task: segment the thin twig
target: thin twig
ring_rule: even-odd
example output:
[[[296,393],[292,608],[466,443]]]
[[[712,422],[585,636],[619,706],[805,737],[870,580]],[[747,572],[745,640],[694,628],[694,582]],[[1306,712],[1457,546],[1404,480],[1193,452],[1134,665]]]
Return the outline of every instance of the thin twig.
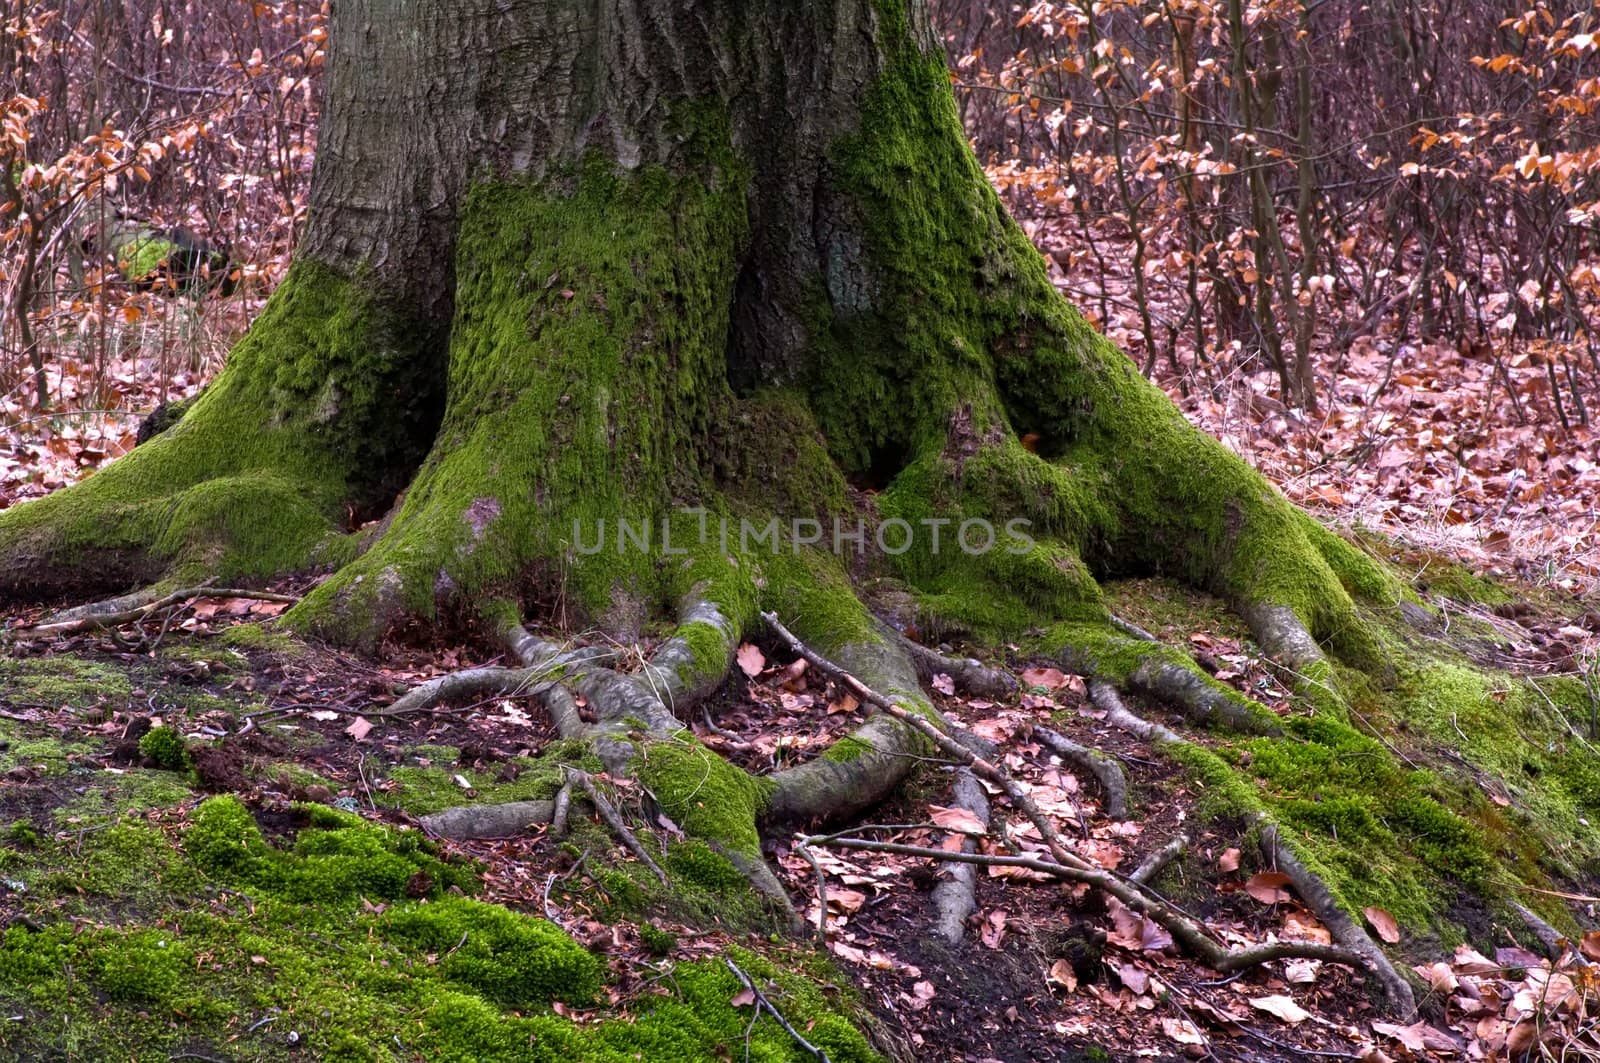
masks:
[[[585,793],[608,826],[630,852],[653,872],[663,886],[668,886],[668,876],[646,851],[634,833],[626,824],[610,801],[602,794],[591,775],[578,769],[566,768],[567,781],[576,783]]]
[[[800,1034],[756,986],[750,976],[730,959],[725,958],[724,963],[735,975],[746,989],[754,996],[757,1015],[763,1010],[773,1017],[800,1047],[822,1063],[832,1063],[823,1049],[813,1044]]]

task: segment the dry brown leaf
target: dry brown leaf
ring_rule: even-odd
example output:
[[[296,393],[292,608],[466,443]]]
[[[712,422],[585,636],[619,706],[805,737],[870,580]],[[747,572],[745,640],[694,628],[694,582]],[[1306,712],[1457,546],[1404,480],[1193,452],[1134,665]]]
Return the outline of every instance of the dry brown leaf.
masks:
[[[1579,943],[1579,951],[1583,957],[1592,961],[1600,961],[1600,930],[1585,932]]]
[[[930,685],[934,690],[947,696],[952,696],[956,693],[952,677],[945,673],[939,673],[932,677]]]
[[[945,829],[980,836],[987,833],[987,828],[978,817],[966,809],[936,805],[929,805],[930,817],[935,824]]]
[[[1401,940],[1401,934],[1397,923],[1392,915],[1383,909],[1375,907],[1367,907],[1362,910],[1368,922],[1385,943],[1396,944]]]
[[[1161,1027],[1165,1036],[1178,1043],[1188,1045],[1201,1045],[1205,1043],[1205,1037],[1196,1025],[1188,1020],[1166,1018],[1161,1020]]]
[[[1292,882],[1286,873],[1272,871],[1258,873],[1245,882],[1244,889],[1249,895],[1260,902],[1266,904],[1282,903],[1291,899],[1290,893],[1284,888]]]
[[[860,891],[834,888],[827,891],[827,899],[829,908],[834,909],[846,914],[858,911],[866,901],[866,894]]]
[[[1293,939],[1313,941],[1324,945],[1332,943],[1332,936],[1328,929],[1310,913],[1302,910],[1291,910],[1284,917],[1284,936]]]
[[[1052,667],[1030,667],[1023,671],[1021,677],[1025,686],[1041,688],[1053,691],[1068,685],[1068,677],[1059,669]]]
[[[765,668],[766,662],[764,655],[760,649],[751,643],[743,643],[738,648],[736,655],[736,661],[741,670],[749,677],[754,678]]]
[[[1071,992],[1075,991],[1078,983],[1076,975],[1070,963],[1063,959],[1058,959],[1051,965],[1046,980]]]
[[[361,741],[369,734],[372,728],[372,724],[362,716],[357,716],[349,726],[345,728],[344,732],[356,741]]]
[[[1218,870],[1230,874],[1238,869],[1241,857],[1241,849],[1234,847],[1224,851],[1217,861]]]
[[[1310,1013],[1298,1005],[1292,998],[1285,995],[1273,995],[1249,999],[1250,1006],[1273,1015],[1288,1024],[1295,1025],[1310,1017]]]
[[[730,1004],[735,1007],[740,1007],[754,1005],[757,999],[754,991],[749,988],[743,988],[731,998]]]

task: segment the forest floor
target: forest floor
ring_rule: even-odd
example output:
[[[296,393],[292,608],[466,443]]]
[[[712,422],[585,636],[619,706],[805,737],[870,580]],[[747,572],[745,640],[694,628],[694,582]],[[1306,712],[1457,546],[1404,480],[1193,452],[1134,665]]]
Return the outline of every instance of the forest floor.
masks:
[[[269,837],[288,846],[308,804],[340,807],[394,827],[416,827],[418,816],[448,805],[514,798],[556,740],[535,698],[503,698],[394,717],[383,711],[407,685],[487,660],[469,644],[393,645],[381,665],[318,646],[241,633],[284,607],[252,599],[195,598],[118,630],[18,640],[0,666],[0,777],[0,925],[33,929],[67,920],[79,934],[153,917],[149,886],[113,872],[59,875],[62,865],[93,870],[110,859],[130,822],[177,838],[207,794],[236,793]],[[1543,1043],[1559,1058],[1593,1058],[1599,933],[1554,961],[1529,951],[1500,928],[1451,949],[1369,907],[1366,922],[1434,989],[1413,1021],[1388,1024],[1361,974],[1315,961],[1279,961],[1226,979],[1178,953],[1159,929],[1087,892],[1007,867],[983,868],[965,942],[952,950],[929,936],[930,892],[940,872],[928,859],[820,850],[833,977],[846,979],[877,1022],[877,1043],[919,1060],[1201,1059],[1237,1060],[1505,1058],[1507,1047]],[[1229,943],[1328,937],[1325,927],[1233,832],[1195,814],[1196,795],[1172,761],[1106,724],[1074,676],[1012,660],[1022,691],[1007,700],[964,699],[935,678],[935,697],[946,716],[999,745],[999,758],[1085,859],[1124,874],[1183,834],[1187,851],[1155,881]],[[671,989],[673,966],[722,955],[731,945],[801,963],[817,947],[725,927],[713,908],[692,919],[659,904],[618,905],[620,852],[578,860],[543,828],[512,838],[440,844],[442,856],[474,866],[482,899],[555,921],[605,962],[610,980],[598,1010],[557,1009],[577,1022],[648,1013]],[[741,650],[740,669],[708,707],[717,724],[691,723],[705,744],[758,773],[805,759],[860,722],[860,704],[766,643]],[[1282,713],[1293,712],[1290,697],[1222,606],[1156,580],[1113,587],[1117,611],[1192,652],[1212,673]],[[1575,652],[1592,652],[1600,618],[1568,594],[1531,589],[1526,602],[1492,610],[1458,601],[1496,631],[1501,655],[1532,674],[1569,668]],[[951,806],[949,766],[930,761],[871,822],[894,826],[871,836],[923,846],[957,843],[972,829]],[[293,1016],[248,1007],[211,1020],[232,1036],[180,1042],[175,1059],[278,1059],[286,1037],[313,1037]],[[1131,817],[1108,818],[1095,783],[1062,764],[1032,732],[1041,724],[1118,758],[1130,778]],[[784,838],[770,840],[767,856],[812,927],[820,889],[813,865]],[[36,1058],[37,1023],[56,1019],[5,991],[0,1058]],[[994,796],[996,819],[979,850],[997,852],[1002,834],[1026,852],[1045,848],[1026,818]],[[138,739],[163,722],[188,735],[193,765],[161,767]],[[259,944],[264,969],[290,963]],[[0,620],[26,625],[38,611],[16,611]],[[161,1020],[180,1035],[187,1020],[176,1013]]]

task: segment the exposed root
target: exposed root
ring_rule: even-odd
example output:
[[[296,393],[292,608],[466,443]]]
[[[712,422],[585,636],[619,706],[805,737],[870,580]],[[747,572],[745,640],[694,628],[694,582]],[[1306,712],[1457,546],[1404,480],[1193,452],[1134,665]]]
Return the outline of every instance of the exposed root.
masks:
[[[1269,860],[1289,876],[1300,896],[1330,930],[1347,959],[1339,961],[1368,970],[1379,982],[1391,1012],[1408,1017],[1415,1009],[1415,1000],[1410,987],[1368,935],[1339,906],[1322,880],[1312,872],[1279,840],[1276,827],[1263,817],[1261,830],[1262,844]],[[1154,745],[1186,744],[1186,740],[1163,725],[1144,720],[1126,708],[1114,688],[1099,679],[1089,683],[1091,700],[1106,713],[1109,722]],[[1232,971],[1238,967],[1218,968]]]
[[[976,868],[972,864],[952,862],[940,870],[940,879],[932,889],[931,900],[935,912],[933,929],[935,934],[951,947],[959,945],[964,935],[967,918],[976,910]],[[969,768],[956,770],[953,786],[953,805],[972,814],[987,828],[990,824],[990,808],[986,793]],[[961,852],[969,854],[976,852],[975,840],[968,834],[962,839]]]
[[[240,598],[290,604],[300,601],[297,596],[250,589],[212,587],[209,583],[181,588],[161,595],[153,588],[146,588],[113,598],[78,606],[52,614],[33,625],[19,627],[13,630],[37,636],[50,636],[102,629],[142,620],[161,610],[195,598]]]
[[[552,822],[556,803],[546,800],[533,800],[484,805],[457,806],[421,817],[418,822],[431,835],[456,841],[519,836],[533,826]]]
[[[1129,817],[1126,776],[1121,767],[1114,759],[1101,752],[1082,745],[1069,739],[1048,727],[1034,726],[1031,733],[1066,763],[1093,776],[1099,784],[1102,792],[1104,810],[1111,819],[1123,820]]]
[[[550,837],[560,840],[566,837],[568,830],[568,820],[572,790],[571,780],[565,780],[555,796],[550,823]]]
[[[1130,881],[1142,885],[1150,882],[1187,849],[1189,838],[1185,835],[1178,835],[1160,849],[1148,855],[1128,877]]]
[[[1051,822],[1009,774],[938,728],[931,720],[900,707],[807,646],[769,612],[762,617],[796,654],[846,687],[863,702],[912,726],[933,742],[936,747],[970,769],[973,774],[992,781],[1036,827],[1050,854],[1050,858],[961,852],[853,837],[843,834],[803,836],[800,847],[825,846],[923,857],[943,862],[1023,867],[1099,889],[1165,929],[1178,945],[1214,969],[1224,974],[1284,958],[1310,958],[1378,971],[1377,962],[1393,972],[1379,952],[1376,962],[1366,950],[1376,951],[1369,938],[1346,921],[1365,942],[1366,951],[1302,941],[1273,942],[1246,948],[1229,948],[1214,937],[1205,926],[1148,890],[1146,886],[1092,864],[1069,850]],[[1390,993],[1390,1003],[1399,1011],[1408,1013],[1409,998]]]
[[[768,818],[777,822],[802,823],[845,817],[870,807],[892,794],[919,759],[926,757],[931,747],[911,721],[923,718],[896,705],[893,712],[862,699],[873,710],[864,724],[837,742],[827,753],[770,776],[776,787],[768,803]],[[894,691],[901,700],[931,714],[934,710],[921,693],[914,666],[905,652],[896,643],[884,641],[845,646],[839,651],[854,675],[867,675],[879,689]]]
[[[1194,669],[1152,656],[1139,665],[1129,677],[1129,685],[1179,709],[1186,718],[1198,724],[1219,722],[1234,732],[1275,736],[1281,734],[1281,729],[1268,718],[1265,710],[1252,705],[1239,694]]]
[[[1392,1011],[1405,1017],[1415,1012],[1415,1001],[1412,989],[1370,937],[1340,907],[1320,877],[1309,870],[1279,838],[1277,826],[1263,819],[1260,836],[1263,850],[1269,861],[1290,878],[1301,898],[1327,927],[1340,945],[1360,958],[1363,964],[1378,980]]]
[[[1591,962],[1580,953],[1568,947],[1567,938],[1531,910],[1519,903],[1512,902],[1511,907],[1539,941],[1549,959],[1555,962],[1561,961],[1564,955],[1571,955],[1574,965],[1586,967],[1591,966]]]
[[[1107,671],[1096,656],[1070,643],[1058,653],[1058,662],[1064,670],[1126,684],[1130,688],[1145,692],[1179,711],[1196,724],[1219,724],[1235,732],[1276,736],[1282,731],[1270,710],[1216,680],[1191,663],[1180,659],[1142,630],[1112,618],[1114,627],[1136,631],[1139,635],[1120,639],[1119,650],[1138,662],[1130,668]]]
[[[480,699],[501,696],[540,696],[553,686],[548,670],[537,668],[510,669],[497,667],[484,667],[463,670],[440,676],[411,688],[384,711],[384,715],[401,715],[429,710],[447,701]]]
[[[958,691],[969,696],[992,698],[1001,698],[1016,692],[1020,685],[1016,678],[1007,671],[990,667],[973,658],[958,658],[947,655],[908,638],[888,625],[879,623],[879,631],[903,649],[914,665],[919,678],[926,686],[939,674],[948,675]]]
[[[1181,744],[1187,740],[1163,724],[1145,720],[1130,711],[1122,701],[1114,686],[1104,680],[1090,679],[1088,685],[1090,700],[1097,708],[1106,713],[1108,722],[1144,741],[1154,744],[1170,743]]]

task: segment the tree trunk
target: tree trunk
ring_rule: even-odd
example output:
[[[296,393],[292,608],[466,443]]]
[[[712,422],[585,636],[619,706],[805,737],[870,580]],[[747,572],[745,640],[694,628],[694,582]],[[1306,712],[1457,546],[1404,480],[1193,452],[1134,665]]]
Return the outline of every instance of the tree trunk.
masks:
[[[1318,639],[1360,663],[1374,654],[1354,597],[1391,604],[1399,588],[1381,568],[1306,517],[1222,445],[1199,432],[1051,287],[1042,260],[994,196],[967,143],[921,0],[593,0],[556,6],[532,0],[341,0],[335,12],[327,93],[308,227],[296,263],[220,377],[172,428],[77,486],[0,515],[0,595],[45,594],[212,577],[232,580],[321,567],[332,572],[283,622],[369,649],[402,619],[466,615],[488,626],[526,666],[563,681],[546,692],[548,708],[619,770],[636,773],[683,828],[717,842],[762,885],[755,822],[846,814],[883,798],[903,777],[925,741],[906,724],[879,714],[822,758],[755,780],[686,739],[673,718],[717,685],[764,608],[878,692],[934,716],[903,643],[873,612],[927,633],[1018,639],[1089,674],[1171,691],[1202,714],[1257,711],[1113,628],[1096,581],[1110,575],[1166,573],[1229,598],[1312,697],[1335,698]],[[542,623],[601,626],[626,639],[675,622],[641,671],[607,667],[595,651],[566,651],[522,629],[529,612]],[[583,696],[600,721],[582,726],[568,690]]]

